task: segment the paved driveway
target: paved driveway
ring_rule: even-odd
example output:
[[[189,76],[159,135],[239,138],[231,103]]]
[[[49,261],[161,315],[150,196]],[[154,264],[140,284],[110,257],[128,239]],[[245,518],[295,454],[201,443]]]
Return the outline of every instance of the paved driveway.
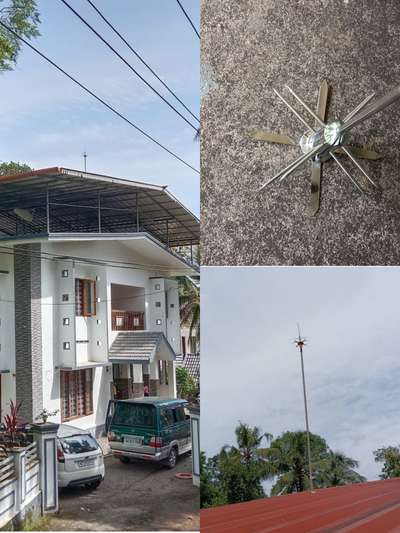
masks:
[[[46,527],[48,531],[118,531],[169,530],[173,531],[190,530],[199,530],[199,491],[192,484],[192,480],[180,480],[175,477],[176,472],[191,472],[191,458],[186,456],[180,459],[175,469],[171,470],[149,463],[136,462],[125,465],[111,455],[105,458],[106,475],[105,480],[97,490],[92,491],[82,488],[66,489],[60,493],[60,513],[52,517]]]

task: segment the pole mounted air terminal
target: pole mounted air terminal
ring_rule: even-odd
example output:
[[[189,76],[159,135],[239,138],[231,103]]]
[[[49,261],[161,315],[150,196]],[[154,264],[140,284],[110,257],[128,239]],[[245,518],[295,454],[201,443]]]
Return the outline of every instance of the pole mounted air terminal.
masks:
[[[303,355],[303,349],[306,344],[306,339],[302,337],[301,338],[300,327],[298,323],[298,338],[294,342],[298,349],[299,348],[301,363],[302,378],[303,390],[304,401],[305,415],[306,431],[307,445],[307,450],[309,470],[310,489],[312,493],[314,489],[313,482],[313,476],[311,456],[311,449],[310,436],[309,423],[307,401],[306,387],[304,366]]]
[[[287,135],[280,134],[259,130],[252,135],[255,140],[298,146],[303,154],[262,185],[260,191],[277,180],[282,181],[307,161],[311,161],[311,194],[310,215],[314,216],[318,211],[320,203],[320,195],[322,164],[332,159],[340,168],[345,176],[350,179],[360,193],[366,192],[361,186],[351,175],[341,160],[341,156],[346,156],[364,176],[372,187],[380,189],[361,165],[357,159],[377,160],[383,158],[380,154],[365,147],[357,147],[349,145],[348,132],[356,126],[387,107],[400,98],[400,85],[394,88],[390,92],[371,103],[375,94],[369,95],[354,108],[343,120],[337,119],[326,121],[329,87],[326,81],[322,81],[320,85],[316,113],[291,89],[286,85],[287,90],[312,118],[311,124],[304,119],[296,110],[278,91],[273,90],[278,97],[307,129],[297,142]]]

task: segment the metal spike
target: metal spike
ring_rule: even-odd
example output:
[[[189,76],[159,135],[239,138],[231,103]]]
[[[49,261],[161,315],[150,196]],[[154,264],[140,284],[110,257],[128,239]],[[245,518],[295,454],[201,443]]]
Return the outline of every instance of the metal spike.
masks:
[[[360,110],[364,108],[367,103],[375,96],[375,93],[373,93],[367,97],[346,116],[344,120],[345,123],[355,116]]]
[[[365,192],[352,177],[345,167],[342,164],[338,159],[333,152],[330,152],[330,154],[345,174],[352,182],[359,191],[363,194],[365,194]]]
[[[297,100],[314,118],[320,126],[325,127],[326,124],[320,118],[300,97],[289,87],[286,84],[286,87],[289,91]]]
[[[358,162],[346,148],[345,146],[342,146],[342,149],[344,152],[351,160],[363,174],[370,182],[374,187],[378,189],[378,187],[375,183],[369,176],[365,170],[363,168]]]
[[[299,114],[286,100],[276,89],[272,89],[275,93],[281,100],[293,113],[303,124],[311,133],[315,133],[315,131]]]

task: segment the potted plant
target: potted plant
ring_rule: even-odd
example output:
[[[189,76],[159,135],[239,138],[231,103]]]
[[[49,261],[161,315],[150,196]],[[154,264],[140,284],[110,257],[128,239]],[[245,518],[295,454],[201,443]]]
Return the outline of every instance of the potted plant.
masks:
[[[40,412],[35,418],[35,420],[41,420],[41,422],[38,422],[43,424],[47,423],[47,421],[49,417],[54,416],[59,412],[59,409],[57,409],[51,412],[44,408]]]

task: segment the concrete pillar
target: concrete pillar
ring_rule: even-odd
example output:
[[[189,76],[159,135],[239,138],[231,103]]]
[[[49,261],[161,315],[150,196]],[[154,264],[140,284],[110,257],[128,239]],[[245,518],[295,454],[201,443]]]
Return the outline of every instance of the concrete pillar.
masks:
[[[31,422],[34,420],[43,407],[43,399],[42,384],[43,380],[42,369],[42,327],[41,304],[41,244],[15,245],[14,267],[15,313],[15,352],[16,374],[16,402],[21,403],[20,416]]]
[[[58,474],[57,451],[57,432],[59,425],[48,422],[43,424],[36,424],[32,425],[32,431],[34,439],[37,444],[38,455],[40,460],[40,474],[42,497],[42,512],[46,513],[58,511]]]

